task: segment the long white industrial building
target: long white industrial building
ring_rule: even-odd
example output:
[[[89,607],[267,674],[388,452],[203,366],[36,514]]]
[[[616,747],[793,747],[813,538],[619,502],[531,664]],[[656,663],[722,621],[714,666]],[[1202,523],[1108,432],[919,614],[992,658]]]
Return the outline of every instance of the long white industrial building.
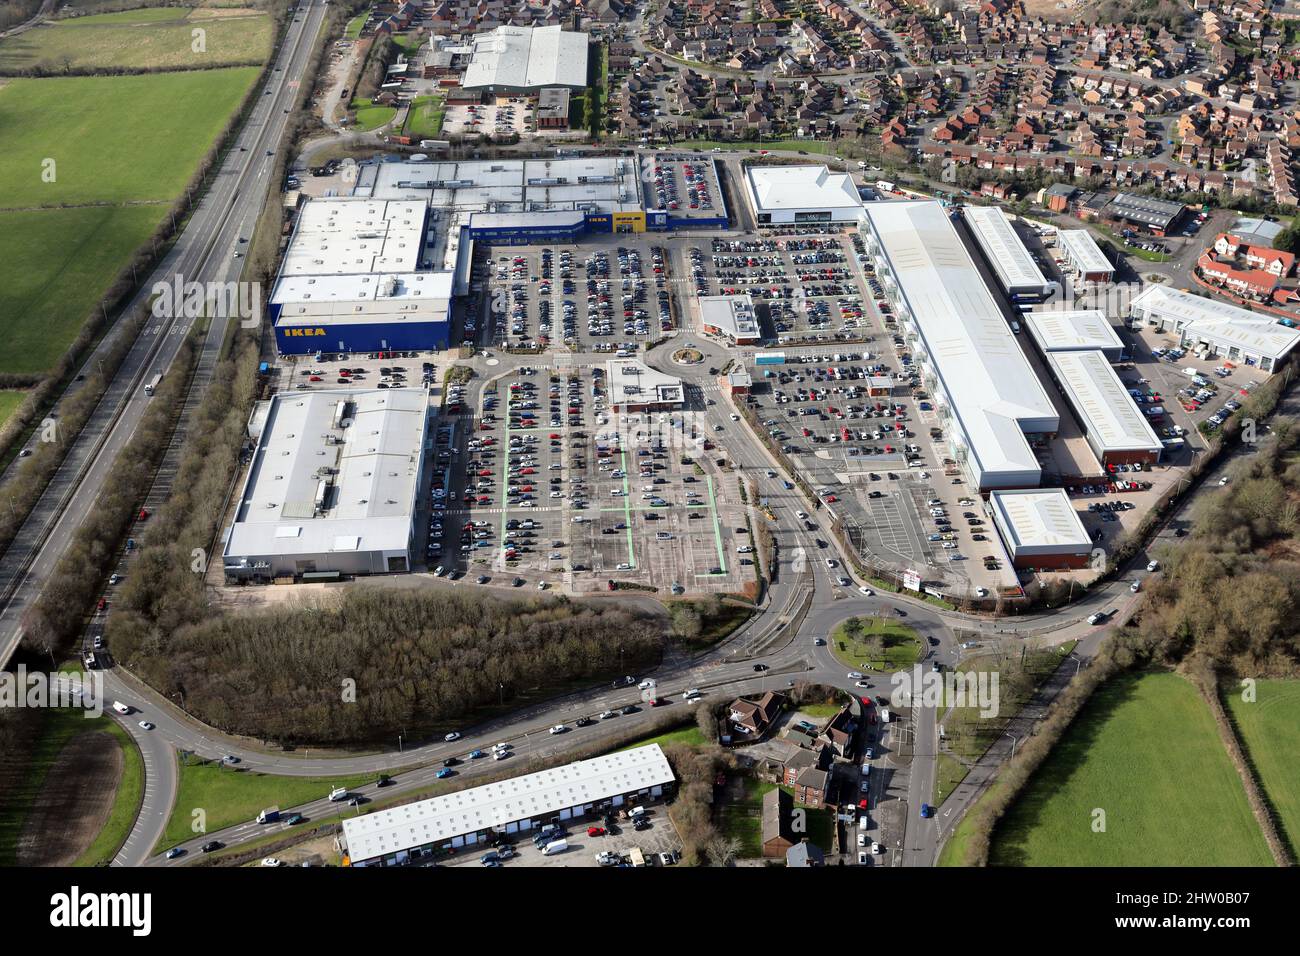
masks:
[[[1093,545],[1073,503],[1062,488],[995,491],[988,498],[995,525],[1005,541],[1015,567],[1025,569],[1076,569],[1088,566]]]
[[[943,418],[951,451],[977,489],[1038,486],[1042,470],[1028,435],[1055,435],[1059,425],[1059,415],[1013,335],[1006,320],[943,208],[935,201],[890,201],[866,205],[863,235],[866,248],[876,261],[877,275],[898,316],[914,358]]]
[[[345,818],[342,825],[351,866],[396,866],[489,841],[493,835],[527,832],[550,823],[560,823],[626,805],[638,799],[659,799],[676,780],[660,745],[650,744],[375,812]]]
[[[1048,309],[1025,314],[1022,319],[1032,338],[1043,352],[1098,350],[1112,362],[1120,361],[1125,351],[1124,344],[1102,310],[1058,310]]]
[[[267,581],[280,577],[329,574],[351,575],[410,571],[416,497],[420,482],[428,412],[428,392],[424,388],[380,390],[329,390],[284,392],[257,406],[248,426],[256,447],[224,545],[223,566],[228,581]]]
[[[1059,291],[1059,284],[1046,278],[1015,230],[1014,226],[1000,207],[967,205],[964,210],[964,217],[989,266],[997,277],[1005,293],[1015,301],[1040,301]]]
[[[1161,285],[1151,285],[1131,301],[1130,314],[1134,320],[1146,322],[1162,331],[1171,331],[1179,335],[1181,346],[1193,351],[1204,349],[1206,353],[1270,372],[1300,344],[1300,329],[1285,326],[1269,315],[1248,311],[1223,301],[1199,296]]]

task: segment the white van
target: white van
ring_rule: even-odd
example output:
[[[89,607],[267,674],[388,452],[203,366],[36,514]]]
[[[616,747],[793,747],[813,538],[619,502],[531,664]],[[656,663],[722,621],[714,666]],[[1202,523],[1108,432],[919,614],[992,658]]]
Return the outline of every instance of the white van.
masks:
[[[339,787],[331,790],[328,797],[331,802],[338,802],[347,799],[349,796],[349,792],[347,788]]]
[[[555,855],[565,852],[568,848],[567,840],[562,838],[547,844],[542,851],[543,855],[548,856]]]
[[[132,711],[131,706],[119,701],[114,701],[112,705],[114,711],[122,715],[129,715]]]

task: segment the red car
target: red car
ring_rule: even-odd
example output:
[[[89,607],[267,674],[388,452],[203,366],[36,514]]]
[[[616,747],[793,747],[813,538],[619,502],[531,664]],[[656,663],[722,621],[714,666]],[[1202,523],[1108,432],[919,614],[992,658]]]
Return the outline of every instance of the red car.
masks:
[[[106,598],[102,597],[97,601],[97,611],[103,612],[107,606],[107,602]]]
[[[309,377],[308,382],[320,382],[323,380],[322,377],[313,375]]]
[[[606,832],[605,828],[597,826],[590,826],[587,831],[587,835],[590,837],[606,836]]]
[[[150,513],[147,509],[142,508],[138,514],[138,520],[143,521],[148,518]]]

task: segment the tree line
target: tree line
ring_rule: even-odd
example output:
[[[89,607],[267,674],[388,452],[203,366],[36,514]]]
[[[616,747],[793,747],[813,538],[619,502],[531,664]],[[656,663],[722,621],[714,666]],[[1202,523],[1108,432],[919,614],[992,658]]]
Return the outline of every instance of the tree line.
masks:
[[[117,614],[110,631],[116,660],[199,718],[223,730],[282,743],[369,743],[405,735],[408,740],[453,729],[478,711],[487,711],[526,694],[548,695],[578,684],[657,663],[664,637],[658,618],[608,606],[542,599],[496,599],[473,593],[358,586],[337,591],[337,597],[307,598],[260,612],[212,615],[174,628],[158,627],[137,610]]]

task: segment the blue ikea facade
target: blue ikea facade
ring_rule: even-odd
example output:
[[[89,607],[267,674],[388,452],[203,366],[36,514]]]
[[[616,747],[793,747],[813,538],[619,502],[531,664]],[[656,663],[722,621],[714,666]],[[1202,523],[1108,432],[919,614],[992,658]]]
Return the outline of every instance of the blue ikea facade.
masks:
[[[311,354],[317,351],[355,353],[395,350],[439,350],[447,348],[449,342],[450,324],[446,321],[388,321],[384,322],[323,322],[312,324],[275,325],[277,349],[282,354]]]

